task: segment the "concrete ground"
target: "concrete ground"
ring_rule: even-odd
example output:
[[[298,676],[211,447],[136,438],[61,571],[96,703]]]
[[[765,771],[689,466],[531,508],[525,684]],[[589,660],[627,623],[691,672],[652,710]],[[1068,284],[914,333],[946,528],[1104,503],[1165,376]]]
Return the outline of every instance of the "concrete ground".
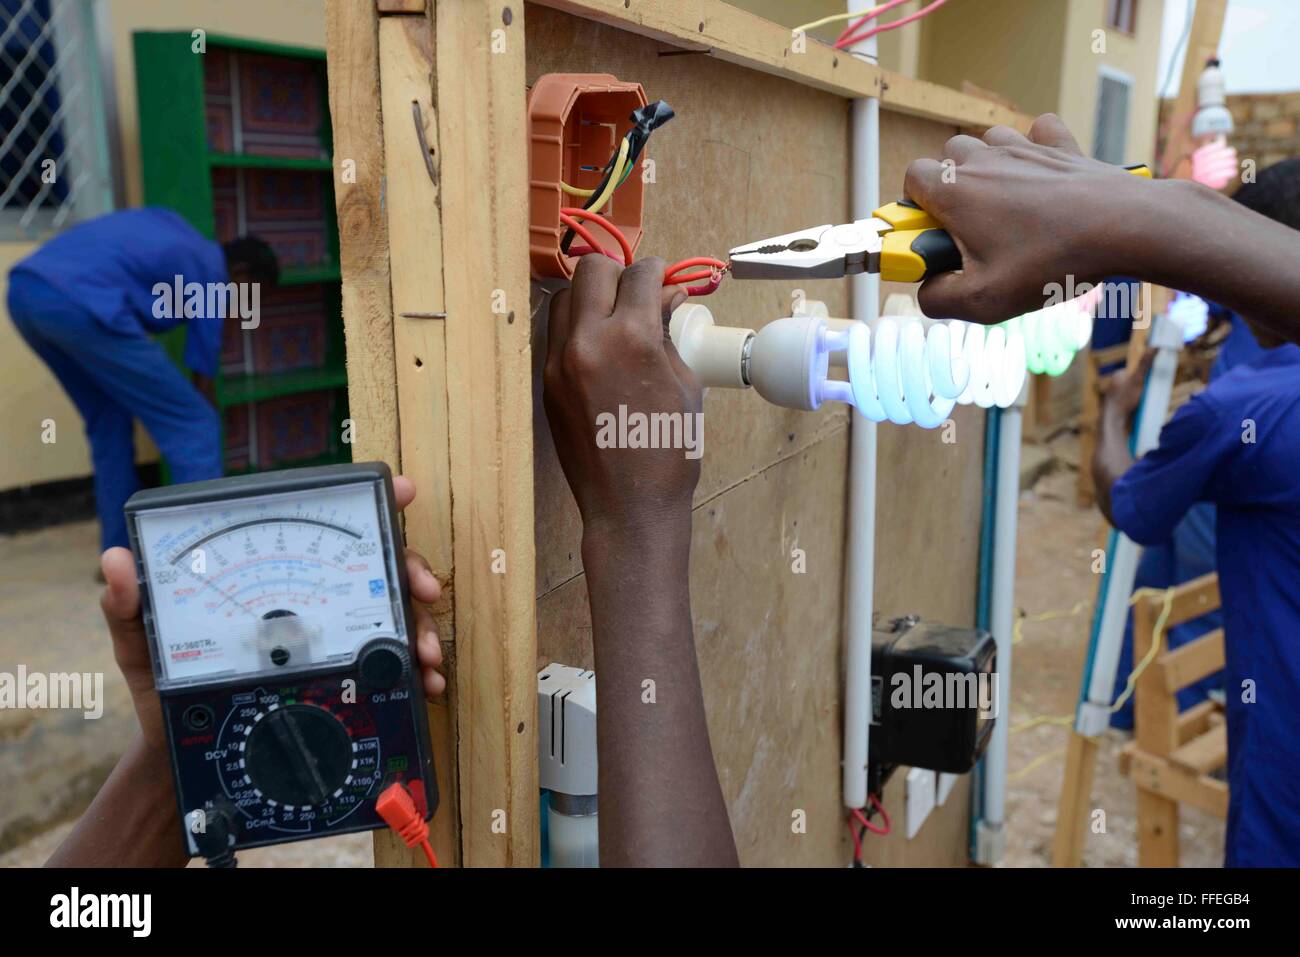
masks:
[[[0,711],[0,858],[0,866],[37,866],[48,857],[101,784],[135,727],[134,714],[114,661],[97,605],[97,533],[94,523],[81,522],[0,539],[0,671],[14,672],[19,662],[36,671],[103,671],[106,703],[102,719],[86,722],[79,713],[59,711]],[[1098,545],[1102,525],[1098,513],[1074,505],[1076,442],[1068,434],[1048,447],[1030,447],[1025,458],[1033,483],[1020,502],[1017,606],[1031,616],[1069,610],[1094,598],[1098,581],[1091,571],[1091,551]],[[1009,759],[1008,834],[1006,866],[1045,866],[1049,859],[1067,730],[1059,724],[1043,723],[1012,734]],[[1013,729],[1036,717],[1070,715],[1078,690],[1090,611],[1086,607],[1071,616],[1023,624],[1023,640],[1015,646],[1012,715]],[[1093,792],[1093,806],[1105,811],[1106,833],[1089,834],[1084,863],[1093,866],[1135,866],[1134,786],[1118,774],[1117,756],[1125,738],[1113,733],[1102,743]],[[240,855],[241,866],[369,866],[372,862],[369,835],[361,834],[246,852]],[[1184,809],[1182,817],[1182,863],[1186,866],[1218,866],[1222,860],[1223,822],[1192,809]]]
[[[91,520],[0,538],[0,671],[14,674],[20,662],[31,672],[101,671],[105,677],[103,717],[87,721],[78,710],[0,710],[0,849],[0,866],[38,866],[52,853],[103,782],[137,727],[128,692],[118,670],[97,602],[102,588],[94,579],[98,564],[98,528]],[[240,866],[370,866],[373,862],[370,834],[355,834],[240,853]]]
[[[1095,509],[1080,509],[1076,504],[1077,440],[1068,432],[1048,446],[1051,461],[1028,490],[1022,492],[1018,520],[1016,608],[1026,614],[1020,642],[1013,647],[1012,718],[1008,768],[1006,865],[1041,866],[1049,864],[1069,729],[1059,723],[1042,722],[1027,726],[1034,718],[1058,718],[1074,714],[1098,581],[1092,570],[1092,550],[1103,545],[1104,521]],[[1131,867],[1137,864],[1135,786],[1119,774],[1118,756],[1129,735],[1112,731],[1103,739],[1098,755],[1091,808],[1104,811],[1105,832],[1088,834],[1083,863],[1088,866]],[[1182,866],[1221,867],[1223,858],[1223,821],[1196,809],[1183,807],[1180,820]],[[1044,446],[1023,458],[1039,467]],[[1062,617],[1036,622],[1033,617],[1061,612]]]

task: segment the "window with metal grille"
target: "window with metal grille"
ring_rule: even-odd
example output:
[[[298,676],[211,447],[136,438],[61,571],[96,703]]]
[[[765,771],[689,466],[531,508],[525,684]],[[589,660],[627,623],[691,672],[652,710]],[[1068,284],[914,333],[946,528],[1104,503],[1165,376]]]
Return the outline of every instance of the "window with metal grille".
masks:
[[[101,76],[90,0],[0,0],[0,240],[37,239],[75,221],[98,215],[113,207]]]
[[[1106,19],[1108,28],[1114,29],[1134,36],[1135,30],[1137,0],[1108,0]]]
[[[1093,157],[1111,164],[1124,164],[1127,145],[1127,127],[1130,101],[1133,87],[1133,78],[1103,67],[1099,79],[1096,117],[1094,130]]]

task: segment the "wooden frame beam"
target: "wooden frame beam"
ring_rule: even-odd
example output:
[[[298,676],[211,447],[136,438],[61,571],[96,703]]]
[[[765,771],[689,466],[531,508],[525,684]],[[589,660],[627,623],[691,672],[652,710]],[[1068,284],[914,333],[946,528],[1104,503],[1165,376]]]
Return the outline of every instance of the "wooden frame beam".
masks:
[[[444,597],[434,612],[449,663],[448,672],[454,676],[455,649],[453,533],[451,515],[445,323],[442,274],[434,265],[442,258],[442,233],[438,210],[439,190],[422,159],[426,150],[436,151],[437,138],[429,76],[433,38],[427,18],[417,15],[381,16],[378,27],[383,138],[385,161],[384,193],[390,256],[392,316],[400,448],[404,473],[415,482],[419,494],[403,516],[407,542],[424,556],[444,587]],[[433,844],[440,860],[452,865],[459,861],[455,703],[456,684],[451,684],[447,701],[429,707],[432,746],[439,777],[441,805],[432,823]],[[388,834],[376,837],[376,861],[381,865],[420,866],[419,856]]]
[[[447,703],[429,708],[442,802],[431,829],[440,860],[475,866],[537,863],[534,574],[530,345],[529,341],[522,6],[475,0],[417,2],[329,0],[327,18],[350,401],[355,427],[354,457],[383,459],[415,480],[420,494],[404,516],[408,543],[426,557],[444,586],[444,599],[436,611],[452,677]],[[414,864],[409,851],[381,832],[375,836],[377,865]],[[459,241],[444,248],[445,234],[457,235]]]
[[[352,450],[354,460],[382,460],[396,471],[400,468],[388,237],[381,189],[376,188],[384,176],[377,19],[368,5],[328,0],[325,18],[328,59],[328,83],[333,134],[334,178],[342,280],[342,309],[345,332],[350,414],[354,422]]]
[[[877,65],[808,37],[797,52],[793,32],[784,27],[719,0],[532,0],[542,5],[655,39],[678,47],[772,74],[848,98],[879,98],[884,106],[895,111],[974,128],[1003,124],[1026,132],[1033,118],[982,98],[885,70]]]
[[[434,24],[433,96],[441,155],[432,159],[439,190],[442,234],[456,239],[442,248],[441,265],[446,317],[446,380],[455,579],[456,681],[461,850],[467,866],[534,866],[539,862],[536,697],[535,565],[526,124],[523,4],[515,0],[429,0]]]

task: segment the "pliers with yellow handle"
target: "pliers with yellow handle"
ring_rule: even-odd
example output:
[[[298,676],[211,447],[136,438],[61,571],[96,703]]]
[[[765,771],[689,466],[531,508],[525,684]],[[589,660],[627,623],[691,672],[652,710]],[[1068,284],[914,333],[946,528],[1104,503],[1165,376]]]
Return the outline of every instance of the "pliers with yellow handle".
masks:
[[[870,218],[844,224],[828,224],[778,236],[729,251],[729,271],[734,278],[837,278],[864,272],[878,273],[883,281],[920,282],[933,275],[962,269],[961,253],[949,233],[930,214],[906,198],[876,209]],[[1125,168],[1135,175],[1151,178],[1151,170],[1141,164]]]

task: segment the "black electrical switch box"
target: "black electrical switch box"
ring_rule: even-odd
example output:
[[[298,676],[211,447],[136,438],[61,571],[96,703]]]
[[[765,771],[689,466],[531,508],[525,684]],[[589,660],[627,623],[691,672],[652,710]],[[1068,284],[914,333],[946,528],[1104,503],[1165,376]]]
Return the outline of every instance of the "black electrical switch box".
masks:
[[[872,716],[869,745],[871,765],[904,765],[951,773],[964,773],[971,770],[989,741],[998,709],[998,679],[994,638],[987,631],[928,622],[913,616],[877,623],[872,640]]]

